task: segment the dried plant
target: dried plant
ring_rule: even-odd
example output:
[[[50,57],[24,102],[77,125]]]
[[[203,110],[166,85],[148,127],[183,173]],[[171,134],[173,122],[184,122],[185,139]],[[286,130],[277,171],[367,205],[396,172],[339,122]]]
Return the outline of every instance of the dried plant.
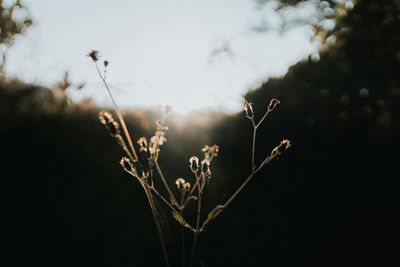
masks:
[[[260,164],[256,165],[255,160],[255,154],[257,130],[269,113],[273,111],[280,102],[276,99],[271,100],[265,113],[259,121],[255,122],[253,104],[247,101],[243,104],[246,116],[251,122],[253,127],[251,161],[251,170],[248,176],[235,192],[222,204],[216,205],[214,209],[210,211],[205,219],[201,222],[202,197],[205,187],[212,180],[211,164],[213,159],[218,156],[219,145],[206,146],[202,149],[203,155],[202,161],[196,156],[192,156],[189,160],[189,166],[195,181],[193,186],[183,178],[176,179],[175,184],[180,197],[178,202],[166,179],[158,162],[158,158],[161,146],[167,141],[165,136],[168,129],[163,123],[172,110],[168,105],[165,109],[164,116],[156,122],[156,132],[149,140],[145,137],[140,137],[137,142],[138,151],[145,156],[139,158],[124,120],[108,86],[105,75],[108,61],[104,61],[104,72],[99,71],[98,62],[100,57],[98,51],[93,50],[88,55],[94,63],[97,71],[112,101],[119,122],[115,121],[110,113],[103,111],[99,113],[100,122],[105,126],[111,136],[116,140],[126,154],[119,162],[124,170],[134,177],[142,187],[145,193],[151,209],[160,241],[164,258],[167,266],[170,266],[168,255],[160,223],[160,217],[155,205],[156,197],[168,206],[174,218],[181,226],[182,266],[186,266],[184,238],[184,228],[189,229],[193,234],[193,241],[190,256],[189,266],[192,266],[199,234],[203,232],[208,224],[224,211],[256,174],[269,162],[291,146],[290,140],[283,139]],[[197,202],[196,219],[194,223],[188,222],[183,215],[190,201]],[[154,180],[159,177],[168,193],[168,197],[162,195],[155,187]],[[155,172],[159,175],[156,178]]]

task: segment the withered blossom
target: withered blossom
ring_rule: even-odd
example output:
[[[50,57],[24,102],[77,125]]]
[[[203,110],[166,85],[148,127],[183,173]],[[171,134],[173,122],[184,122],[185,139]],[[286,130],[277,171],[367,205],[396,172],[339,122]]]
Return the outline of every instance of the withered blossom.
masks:
[[[161,120],[157,120],[155,121],[157,128],[158,131],[163,131],[168,130],[168,127],[163,125]]]
[[[194,156],[193,156],[189,159],[190,165],[190,169],[191,167],[192,172],[196,173],[198,171],[199,167],[199,161],[198,157]]]
[[[191,187],[191,184],[188,182],[187,182],[183,184],[182,189],[184,191],[189,191]]]
[[[245,101],[244,108],[242,109],[244,109],[246,113],[246,117],[251,118],[255,117],[254,116],[254,113],[252,105],[253,105],[253,103],[248,101]]]
[[[93,50],[86,56],[90,57],[93,61],[98,61],[99,57],[100,57],[99,55],[99,51],[95,50]]]
[[[99,119],[102,124],[105,125],[111,136],[115,137],[121,134],[120,127],[118,122],[114,120],[111,114],[105,111],[100,111],[99,114]]]
[[[108,125],[106,124],[114,120],[111,114],[105,111],[100,111],[98,116],[100,121],[103,125]]]
[[[280,101],[277,99],[273,98],[270,102],[268,108],[268,110],[269,112],[274,110],[277,104],[280,104]]]
[[[163,132],[161,132],[159,137],[158,140],[158,145],[163,145],[167,140],[164,135],[166,134]],[[156,142],[157,138],[157,136],[153,136],[154,137],[151,137],[150,141],[153,145]]]
[[[200,150],[205,153],[204,154],[205,158],[203,158],[209,162],[214,158],[212,157],[218,156],[219,148],[219,146],[214,144],[213,146],[209,146],[207,145],[203,148]]]
[[[290,140],[286,139],[285,139],[283,140],[282,140],[280,144],[276,147],[275,147],[271,153],[273,155],[281,155],[283,151],[288,149],[289,147],[290,149],[291,144]]]
[[[183,178],[179,178],[177,179],[176,179],[175,183],[178,189],[181,190],[182,190],[185,183],[185,180]]]
[[[119,163],[120,163],[123,168],[128,171],[130,171],[132,168],[133,167],[131,162],[130,161],[127,157],[122,157]]]
[[[140,147],[139,151],[143,152],[141,151],[147,152],[148,148],[148,146],[147,139],[145,137],[141,137],[137,142],[138,143]]]

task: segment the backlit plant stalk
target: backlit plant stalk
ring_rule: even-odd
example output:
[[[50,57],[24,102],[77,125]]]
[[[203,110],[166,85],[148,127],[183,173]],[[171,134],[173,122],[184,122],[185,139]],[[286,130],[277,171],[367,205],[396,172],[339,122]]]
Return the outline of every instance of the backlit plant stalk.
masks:
[[[124,170],[137,179],[145,192],[147,198],[151,209],[160,241],[165,261],[168,267],[169,263],[168,255],[163,236],[157,210],[155,207],[154,196],[158,197],[162,202],[168,206],[171,211],[172,215],[181,225],[181,257],[182,266],[185,266],[185,257],[184,228],[189,229],[193,234],[193,241],[190,256],[190,261],[189,266],[192,266],[195,256],[196,247],[199,234],[205,230],[206,225],[220,215],[245,187],[258,172],[269,162],[281,154],[291,146],[290,140],[284,139],[257,166],[255,161],[256,139],[258,129],[269,113],[273,111],[280,102],[278,99],[272,99],[269,104],[266,111],[260,120],[257,123],[254,118],[254,112],[252,103],[246,101],[244,105],[244,110],[247,118],[250,120],[253,127],[252,139],[251,162],[251,171],[244,181],[232,195],[222,204],[218,205],[212,210],[208,214],[201,224],[202,195],[205,187],[209,183],[212,178],[211,165],[212,160],[219,155],[219,146],[215,145],[210,146],[206,145],[202,150],[203,154],[203,160],[193,155],[189,160],[189,165],[194,177],[194,181],[193,186],[183,178],[176,179],[175,184],[180,194],[180,202],[178,203],[172,190],[171,190],[158,162],[158,158],[161,146],[166,142],[165,132],[168,128],[164,124],[166,118],[171,111],[171,107],[166,107],[164,115],[161,120],[156,121],[156,130],[154,136],[147,140],[144,136],[138,139],[139,152],[144,156],[145,160],[140,160],[137,154],[125,123],[111,92],[105,78],[106,69],[108,61],[104,62],[104,74],[101,73],[97,63],[99,57],[98,52],[93,50],[88,55],[94,62],[98,73],[103,82],[105,87],[109,94],[114,106],[119,122],[115,121],[108,112],[100,111],[99,116],[101,123],[105,125],[111,136],[116,139],[128,157],[123,157],[120,162]],[[195,228],[185,219],[184,214],[185,209],[190,201],[196,201]],[[168,194],[169,199],[160,194],[155,187],[153,172],[155,168]],[[125,139],[121,134],[120,125],[121,124]],[[127,141],[128,145],[126,145],[125,138]]]
[[[97,62],[99,59],[99,52],[93,49],[88,55],[94,63],[97,71],[112,101],[116,113],[120,123],[122,126],[124,133],[129,145],[129,148],[127,147],[119,129],[120,128],[118,122],[113,119],[110,113],[102,111],[99,114],[99,118],[109,131],[112,137],[116,138],[118,142],[129,157],[130,158],[122,158],[120,162],[123,167],[133,176],[136,177],[140,184],[144,190],[150,206],[160,240],[161,245],[164,258],[167,266],[170,266],[164,239],[161,228],[160,222],[158,218],[151,189],[149,185],[149,177],[152,181],[152,172],[150,171],[138,173],[133,164],[138,163],[138,157],[122,115],[114,99],[105,78],[106,68],[110,62],[104,60],[104,68],[105,66],[104,76],[100,71]],[[157,150],[158,143],[153,147]],[[128,171],[128,165],[129,165],[131,171]]]

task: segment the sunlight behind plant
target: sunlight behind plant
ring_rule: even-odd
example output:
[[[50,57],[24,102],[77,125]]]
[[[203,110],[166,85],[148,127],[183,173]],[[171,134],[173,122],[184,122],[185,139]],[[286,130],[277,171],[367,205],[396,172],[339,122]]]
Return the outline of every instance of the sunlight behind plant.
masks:
[[[112,3],[104,0],[77,1],[25,0],[36,23],[25,38],[20,38],[10,52],[6,72],[11,75],[16,75],[29,82],[51,85],[59,81],[65,71],[69,71],[70,79],[76,83],[85,83],[85,87],[79,92],[71,90],[69,94],[72,99],[79,101],[85,98],[93,98],[97,104],[110,105],[107,95],[100,88],[96,73],[87,68],[87,62],[82,58],[91,48],[102,51],[102,59],[110,60],[107,76],[107,80],[121,108],[137,108],[164,105],[171,105],[176,112],[185,113],[198,109],[232,111],[236,112],[241,109],[242,95],[252,88],[256,88],[270,76],[280,76],[286,73],[288,67],[315,51],[316,46],[309,41],[313,33],[309,27],[295,28],[283,33],[260,33],[252,31],[256,18],[265,13],[256,9],[254,1],[184,1],[180,0],[168,1],[120,1]]]

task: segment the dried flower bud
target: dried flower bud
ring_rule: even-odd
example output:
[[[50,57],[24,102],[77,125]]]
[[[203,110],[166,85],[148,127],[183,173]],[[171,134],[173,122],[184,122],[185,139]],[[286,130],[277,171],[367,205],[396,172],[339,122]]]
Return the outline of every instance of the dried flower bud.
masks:
[[[208,160],[204,159],[201,163],[201,172],[204,178],[207,182],[208,183],[210,182],[211,176],[212,175],[210,167],[210,162]]]
[[[141,137],[137,142],[138,143],[140,147],[139,151],[143,152],[141,151],[147,152],[148,148],[148,146],[147,139],[145,137]]]
[[[219,148],[219,146],[214,144],[213,146],[209,146],[207,145],[202,149],[200,150],[204,152],[204,159],[210,163],[212,161],[213,157],[218,156]]]
[[[111,136],[115,137],[116,136],[121,134],[120,129],[119,123],[113,119],[112,115],[109,113],[104,111],[100,111],[99,114],[99,119],[102,124],[105,125]]]
[[[285,146],[286,151],[289,147],[290,149],[291,144],[290,140],[286,139],[282,140],[281,143],[282,147],[284,144]]]
[[[115,121],[113,121],[109,124],[107,125],[107,129],[108,129],[110,133],[113,137],[121,134],[120,127],[118,122],[114,120]]]
[[[196,173],[198,171],[199,167],[199,161],[198,157],[194,156],[193,156],[189,159],[190,165],[190,169],[191,167],[192,172]]]
[[[160,131],[164,131],[168,130],[168,127],[163,125],[161,120],[157,120],[155,121],[157,128],[157,130]]]
[[[132,163],[130,161],[127,157],[122,157],[120,161],[121,166],[127,171],[131,171],[133,167]]]
[[[274,110],[277,104],[280,104],[280,101],[274,98],[270,101],[270,103],[268,107],[268,111],[270,112]]]
[[[213,150],[214,156],[218,156],[219,150],[219,146],[215,144],[213,146]]]
[[[99,119],[100,121],[103,125],[107,125],[110,122],[114,120],[111,114],[105,111],[100,111],[98,117],[99,115]]]
[[[188,182],[187,182],[183,184],[182,188],[183,192],[184,190],[185,192],[190,190],[191,186],[192,185]]]
[[[210,172],[210,162],[206,159],[205,159],[201,161],[201,172],[206,173],[206,172]]]
[[[178,178],[175,182],[176,185],[179,190],[183,190],[183,187],[185,183],[185,180],[182,178]]]
[[[287,139],[283,139],[285,140],[282,140],[280,144],[272,150],[271,154],[274,155],[278,155],[282,154],[283,151],[288,149],[289,147],[290,149],[291,144],[289,140]]]
[[[246,113],[246,117],[251,118],[255,117],[254,116],[254,112],[252,107],[253,103],[251,102],[245,101],[244,108],[244,109]]]
[[[105,60],[104,63],[104,67],[107,67],[109,65],[109,61]]]
[[[92,58],[93,61],[98,61],[99,57],[99,51],[95,50],[92,50],[87,56],[91,58]]]
[[[158,143],[158,145],[163,145],[166,140],[167,142],[167,140],[164,135],[166,134],[163,132],[159,132]],[[156,142],[157,142],[157,135],[156,135],[152,137],[151,136],[150,143],[153,144]]]

